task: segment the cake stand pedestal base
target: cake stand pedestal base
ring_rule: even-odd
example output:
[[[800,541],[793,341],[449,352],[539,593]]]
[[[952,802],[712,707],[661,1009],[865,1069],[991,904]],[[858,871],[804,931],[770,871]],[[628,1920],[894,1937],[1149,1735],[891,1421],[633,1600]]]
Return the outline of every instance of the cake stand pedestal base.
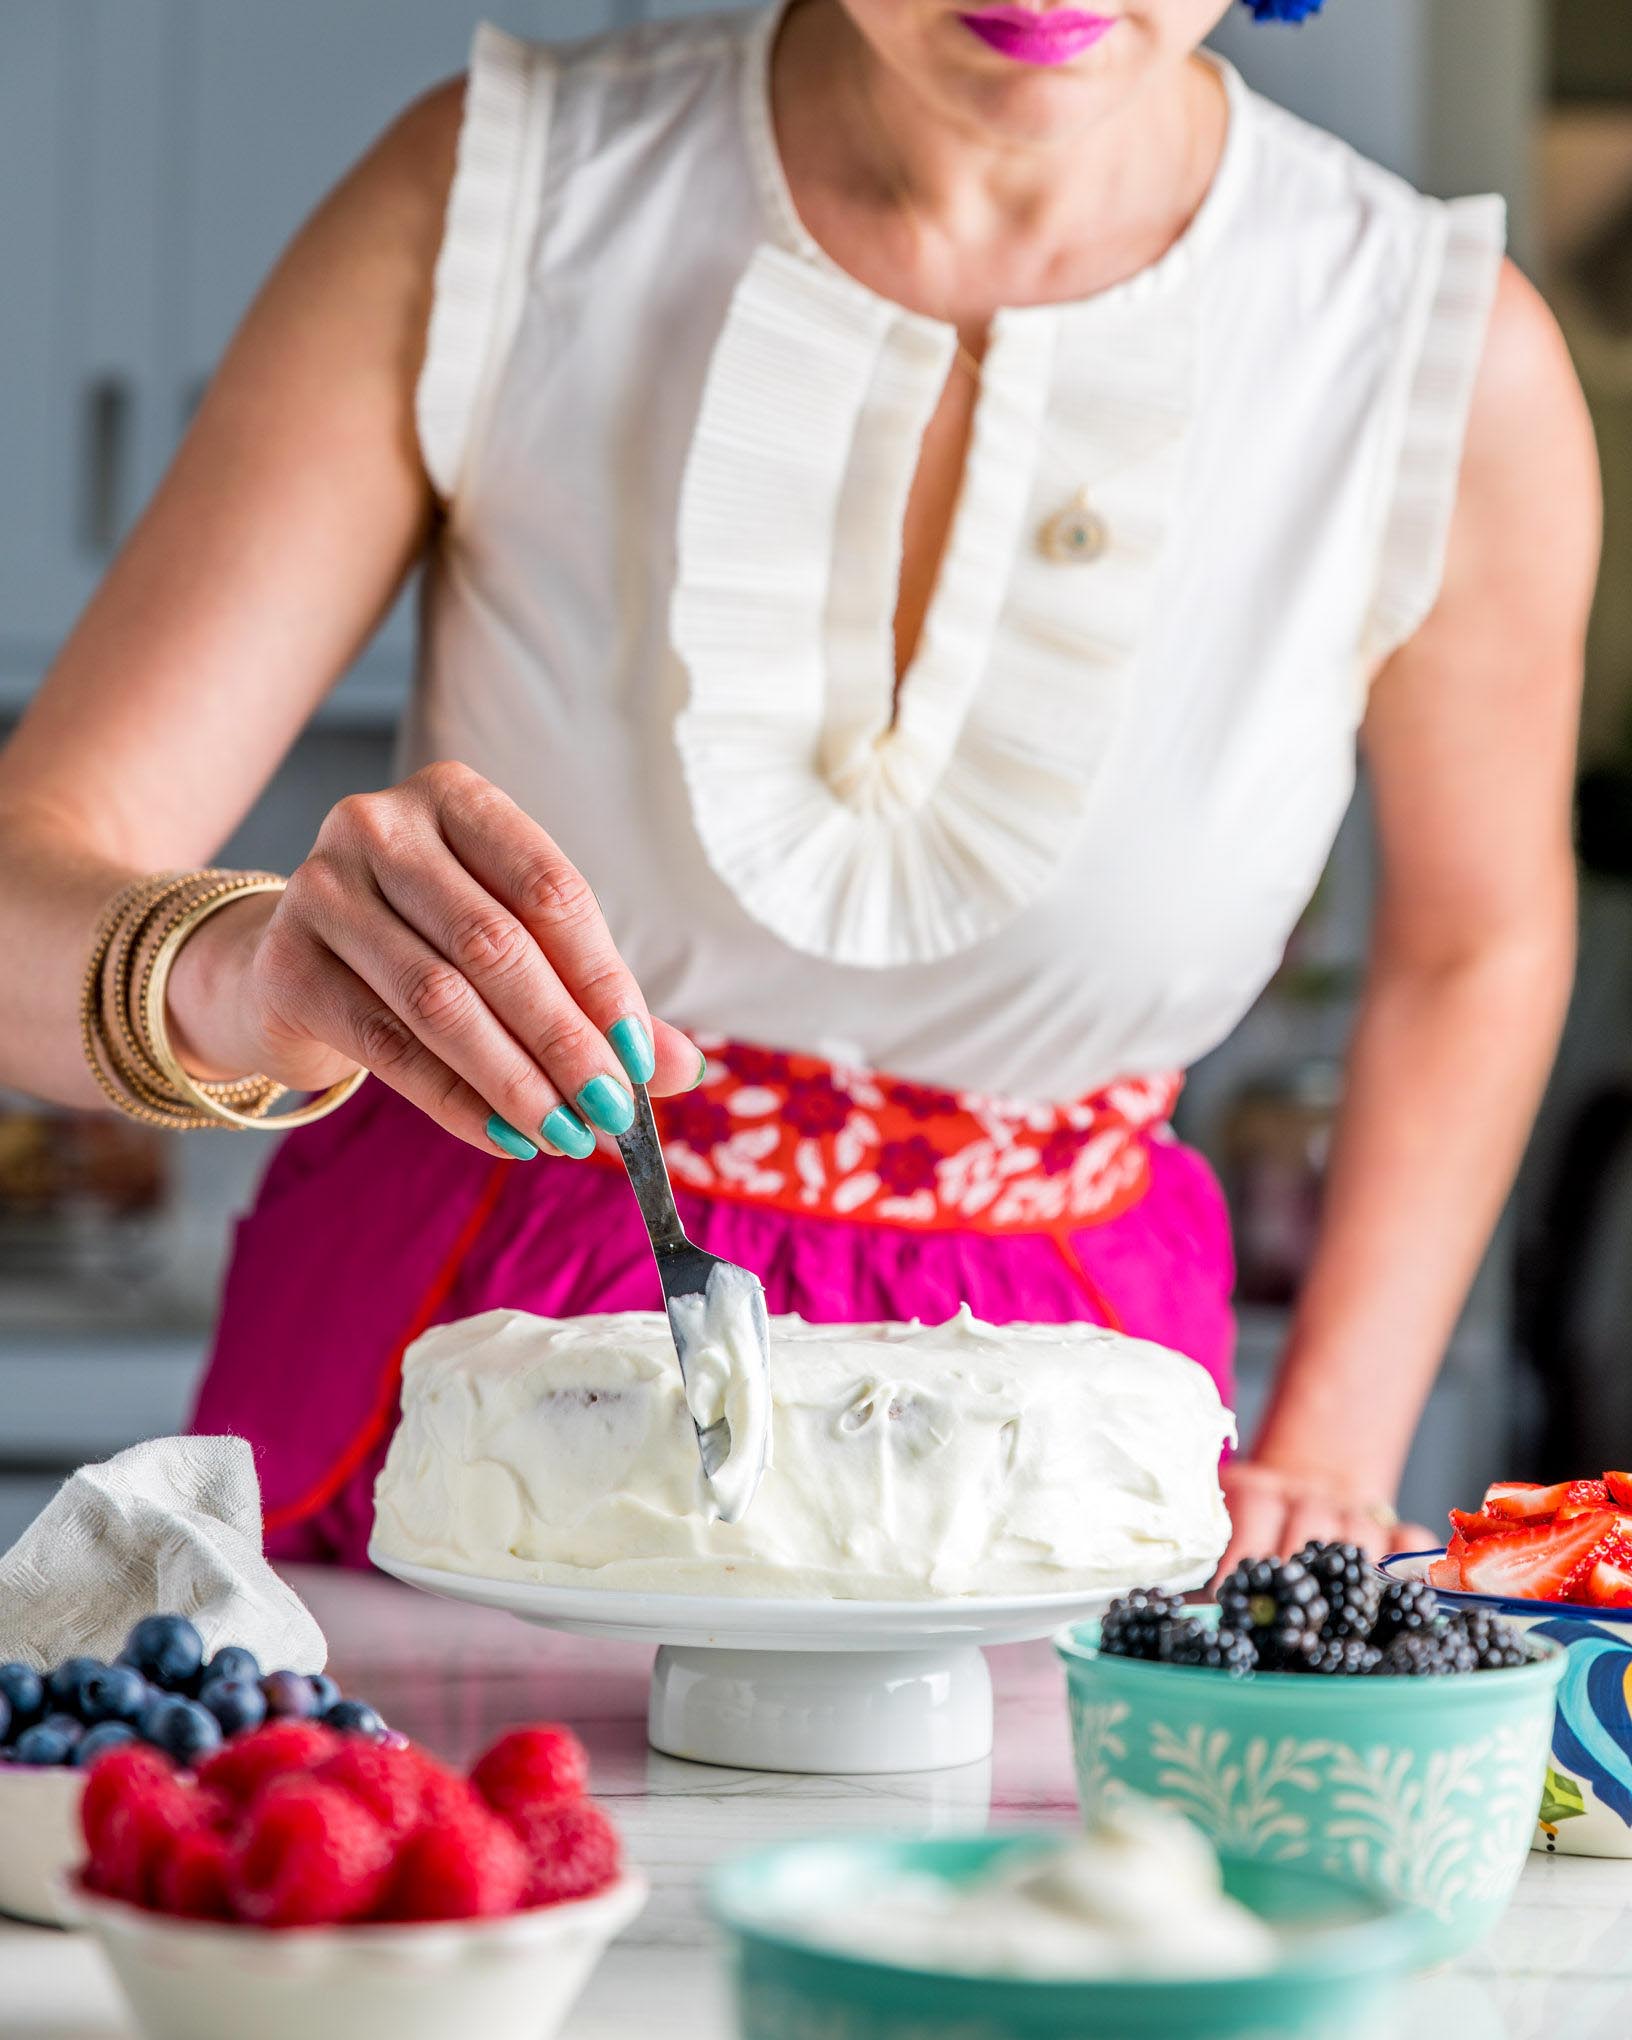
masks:
[[[650,1693],[648,1732],[652,1747],[671,1756],[725,1767],[799,1773],[883,1773],[933,1770],[979,1762],[991,1753],[993,1737],[992,1687],[982,1650],[970,1644],[906,1651],[738,1649],[664,1645],[657,1652]]]

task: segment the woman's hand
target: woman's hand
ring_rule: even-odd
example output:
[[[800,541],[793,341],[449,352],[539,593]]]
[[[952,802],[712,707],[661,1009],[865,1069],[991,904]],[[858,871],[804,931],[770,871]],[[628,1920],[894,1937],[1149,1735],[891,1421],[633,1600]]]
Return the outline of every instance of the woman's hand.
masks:
[[[439,762],[387,791],[349,796],[329,813],[310,854],[275,900],[253,899],[217,914],[183,947],[171,978],[170,1011],[176,1049],[201,1076],[263,1072],[301,1090],[327,1086],[361,1063],[455,1135],[484,1151],[520,1152],[513,1140],[587,1155],[594,1131],[621,1132],[632,1116],[629,1077],[665,1094],[696,1083],[703,1058],[685,1036],[651,1017],[611,938],[589,885],[545,832],[504,794],[463,765]]]
[[[1400,1549],[1425,1549],[1437,1540],[1422,1526],[1391,1521],[1392,1509],[1384,1497],[1366,1495],[1334,1485],[1330,1477],[1237,1459],[1223,1466],[1220,1476],[1231,1518],[1233,1533],[1215,1578],[1223,1576],[1243,1558],[1294,1555],[1307,1540],[1355,1543],[1375,1558]]]

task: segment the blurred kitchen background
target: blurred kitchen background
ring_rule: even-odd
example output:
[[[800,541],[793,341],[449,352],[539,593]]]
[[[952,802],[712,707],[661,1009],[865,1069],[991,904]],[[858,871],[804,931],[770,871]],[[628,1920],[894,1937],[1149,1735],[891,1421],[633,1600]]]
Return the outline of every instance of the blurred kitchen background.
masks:
[[[1583,954],[1569,1037],[1515,1205],[1450,1353],[1408,1476],[1403,1506],[1431,1523],[1500,1473],[1554,1477],[1632,1462],[1632,1377],[1624,1329],[1632,1312],[1632,76],[1632,8],[1606,0],[1328,0],[1327,13],[1298,29],[1256,27],[1238,6],[1216,40],[1254,83],[1437,193],[1500,189],[1512,204],[1513,250],[1563,315],[1598,423],[1608,487],[1608,560],[1593,641],[1582,785]],[[461,66],[480,0],[4,0],[0,17],[0,736],[24,704],[122,534],[159,477],[230,330],[280,246],[318,197],[402,103]],[[171,1141],[121,1121],[55,1113],[0,1093],[0,1549],[75,1464],[184,1423],[233,1221],[265,1156],[258,1138],[206,1134]],[[1183,1115],[1225,1174],[1236,1213],[1241,1264],[1243,1420],[1249,1428],[1308,1252],[1367,921],[1371,859],[1362,798],[1280,976],[1233,1040],[1194,1075]],[[389,782],[393,727],[410,682],[413,614],[407,598],[337,689],[221,861],[285,869],[302,857],[327,807],[347,791]],[[685,0],[485,0],[492,18],[524,35],[565,39],[680,8]]]

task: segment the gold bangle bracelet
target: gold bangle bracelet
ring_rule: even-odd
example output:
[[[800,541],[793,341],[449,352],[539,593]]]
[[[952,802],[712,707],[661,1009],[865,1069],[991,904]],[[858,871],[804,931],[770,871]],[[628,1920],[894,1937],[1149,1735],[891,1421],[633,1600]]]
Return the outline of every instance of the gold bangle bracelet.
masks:
[[[285,881],[269,876],[243,879],[229,889],[208,895],[189,906],[166,930],[148,966],[139,1009],[139,1030],[168,1083],[188,1105],[219,1123],[247,1130],[284,1131],[321,1119],[349,1098],[365,1080],[368,1071],[361,1067],[300,1106],[284,1113],[259,1115],[238,1110],[187,1072],[177,1057],[169,1039],[166,1012],[168,982],[176,958],[187,939],[215,912],[243,898],[282,892]]]

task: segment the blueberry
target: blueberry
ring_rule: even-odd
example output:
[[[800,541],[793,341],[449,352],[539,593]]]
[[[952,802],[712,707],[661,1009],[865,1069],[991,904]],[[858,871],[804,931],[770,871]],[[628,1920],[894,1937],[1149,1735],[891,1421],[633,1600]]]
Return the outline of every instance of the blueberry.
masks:
[[[289,1670],[278,1670],[266,1675],[260,1682],[260,1689],[265,1699],[268,1718],[309,1718],[317,1714],[317,1702],[311,1681],[304,1676]]]
[[[105,1720],[86,1732],[74,1751],[73,1760],[80,1767],[88,1766],[104,1752],[137,1741],[137,1731],[129,1721]]]
[[[314,1697],[314,1712],[320,1717],[326,1716],[330,1708],[342,1698],[340,1686],[333,1678],[323,1673],[307,1675]]]
[[[42,1767],[67,1765],[72,1760],[76,1743],[46,1720],[29,1728],[18,1738],[13,1750],[13,1759],[17,1764]]]
[[[71,1744],[76,1746],[85,1733],[85,1725],[79,1717],[65,1712],[48,1713],[38,1725],[50,1728],[67,1738]]]
[[[385,1731],[385,1723],[375,1709],[363,1702],[353,1699],[342,1699],[329,1708],[323,1717],[325,1725],[339,1731],[377,1740]]]
[[[102,1660],[89,1656],[75,1656],[66,1660],[47,1675],[45,1686],[47,1702],[51,1710],[80,1716],[82,1710],[84,1690],[89,1678],[107,1669]]]
[[[8,1738],[12,1723],[12,1718],[10,1704],[3,1692],[0,1692],[0,1746],[4,1745]]]
[[[267,1704],[258,1684],[240,1678],[210,1678],[200,1689],[199,1704],[213,1715],[225,1736],[229,1737],[254,1730],[267,1718]]]
[[[257,1683],[262,1676],[260,1664],[254,1654],[246,1648],[238,1646],[226,1646],[216,1652],[203,1669],[200,1685],[220,1679]]]
[[[141,1739],[170,1755],[178,1764],[190,1767],[221,1744],[223,1738],[221,1728],[214,1715],[198,1702],[174,1694],[159,1694],[145,1708],[137,1724]]]
[[[176,1614],[160,1614],[144,1618],[131,1630],[120,1659],[136,1668],[150,1683],[172,1692],[192,1687],[203,1661],[203,1642],[194,1625]]]
[[[152,1697],[151,1690],[140,1674],[130,1666],[120,1665],[102,1668],[87,1677],[82,1688],[80,1712],[85,1722],[92,1725],[110,1722],[134,1722]]]
[[[4,1697],[9,1707],[12,1733],[17,1734],[40,1718],[44,1710],[44,1687],[41,1675],[30,1666],[16,1661],[0,1664],[0,1696]]]

